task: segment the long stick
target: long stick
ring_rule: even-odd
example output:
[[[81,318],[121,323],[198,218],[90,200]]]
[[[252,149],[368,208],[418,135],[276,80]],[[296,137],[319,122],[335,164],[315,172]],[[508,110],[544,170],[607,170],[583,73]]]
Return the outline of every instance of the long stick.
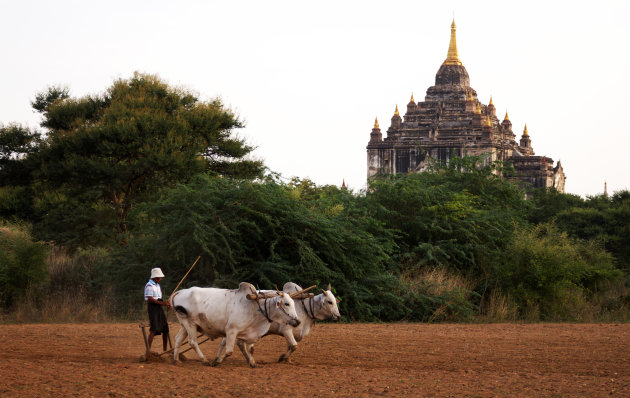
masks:
[[[181,284],[190,272],[194,267],[200,258],[202,256],[198,256],[198,257],[188,271],[180,281],[179,283],[169,296],[169,299],[177,290]]]

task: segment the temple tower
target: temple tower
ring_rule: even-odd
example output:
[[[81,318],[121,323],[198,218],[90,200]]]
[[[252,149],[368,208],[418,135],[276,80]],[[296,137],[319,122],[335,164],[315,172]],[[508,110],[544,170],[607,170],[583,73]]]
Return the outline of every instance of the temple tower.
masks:
[[[503,120],[498,120],[492,96],[486,106],[478,100],[477,93],[470,85],[470,78],[458,54],[456,38],[456,25],[453,19],[446,59],[442,62],[435,76],[435,84],[427,89],[424,101],[416,102],[412,93],[405,115],[401,117],[396,106],[386,137],[382,137],[377,121],[372,130],[367,148],[368,158],[368,178],[379,173],[405,173],[425,170],[432,161],[449,162],[451,156],[488,155],[488,161],[500,160],[513,164],[516,171],[514,179],[523,181],[534,187],[552,186],[563,192],[565,176],[560,163],[554,168],[552,158],[535,156],[526,127],[518,144],[507,111]]]

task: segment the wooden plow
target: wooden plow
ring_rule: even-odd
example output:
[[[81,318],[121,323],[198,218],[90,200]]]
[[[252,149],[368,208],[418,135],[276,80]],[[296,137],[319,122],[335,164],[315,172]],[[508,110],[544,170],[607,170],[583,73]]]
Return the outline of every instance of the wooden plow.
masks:
[[[141,328],[145,345],[146,353],[142,362],[149,361],[150,356],[151,358],[150,347],[148,346],[147,329],[151,326],[147,324],[140,324],[138,328]],[[171,338],[169,333],[168,337],[169,347],[171,348],[156,355],[159,359],[164,355],[170,353],[174,351],[172,344]],[[204,336],[202,333],[197,336],[198,343],[196,344],[200,345],[206,342],[211,338],[207,337],[203,340],[199,341],[200,338]],[[194,348],[193,347],[189,347],[179,353],[182,354]],[[189,344],[187,340],[181,344],[180,348],[188,344]]]

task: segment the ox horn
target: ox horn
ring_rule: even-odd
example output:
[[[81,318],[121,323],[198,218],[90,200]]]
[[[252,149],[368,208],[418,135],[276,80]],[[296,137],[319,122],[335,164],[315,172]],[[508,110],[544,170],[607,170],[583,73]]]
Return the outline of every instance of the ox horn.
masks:
[[[329,283],[327,287],[327,290],[331,290],[331,284]]]
[[[293,298],[297,297],[303,294],[316,287],[316,285],[314,285],[310,287],[299,291],[294,293],[292,293],[291,292],[290,297]]]

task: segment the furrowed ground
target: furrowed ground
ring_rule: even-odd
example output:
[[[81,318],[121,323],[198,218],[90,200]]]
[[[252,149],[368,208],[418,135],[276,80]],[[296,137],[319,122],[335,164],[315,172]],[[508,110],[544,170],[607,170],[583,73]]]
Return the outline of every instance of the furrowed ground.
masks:
[[[256,345],[255,357],[263,367],[251,370],[238,350],[217,368],[204,367],[193,350],[186,353],[187,361],[178,366],[166,361],[138,362],[144,347],[138,323],[130,324],[64,324],[0,325],[0,336],[3,342],[0,358],[0,396],[91,396],[100,397],[123,396],[255,396],[318,397],[341,396],[559,396],[630,396],[630,324],[438,324],[319,324],[293,355],[291,364],[279,364],[275,362],[285,347],[284,340],[277,336],[266,337]],[[200,345],[209,360],[214,357],[218,344],[217,340]],[[171,331],[176,332],[180,326],[173,322]],[[161,342],[159,336],[154,343],[154,351]]]

